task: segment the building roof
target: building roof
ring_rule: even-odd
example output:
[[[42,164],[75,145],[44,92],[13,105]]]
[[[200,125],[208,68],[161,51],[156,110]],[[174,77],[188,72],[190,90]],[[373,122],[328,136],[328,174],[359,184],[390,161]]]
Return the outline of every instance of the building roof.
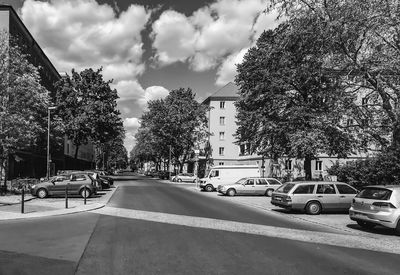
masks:
[[[218,90],[213,94],[207,98],[203,101],[203,104],[207,104],[212,100],[225,100],[230,101],[228,100],[234,101],[239,97],[238,92],[239,91],[238,86],[231,82],[230,82]]]

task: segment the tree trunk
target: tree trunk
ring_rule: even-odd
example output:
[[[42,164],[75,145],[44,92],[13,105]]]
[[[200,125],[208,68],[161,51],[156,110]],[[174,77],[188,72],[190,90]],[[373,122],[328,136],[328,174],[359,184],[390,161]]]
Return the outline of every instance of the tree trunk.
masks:
[[[78,155],[79,145],[76,145],[74,156],[75,159],[77,159]]]
[[[399,149],[400,147],[400,122],[397,122],[394,126],[393,132],[392,135],[392,145],[393,149]]]
[[[307,155],[304,160],[305,179],[306,180],[311,180],[312,178],[311,165],[312,157],[308,155]]]

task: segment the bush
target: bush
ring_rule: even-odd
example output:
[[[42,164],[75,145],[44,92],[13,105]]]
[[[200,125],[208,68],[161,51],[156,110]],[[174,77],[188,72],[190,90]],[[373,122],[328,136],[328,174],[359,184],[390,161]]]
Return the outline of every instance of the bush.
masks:
[[[377,185],[400,184],[400,149],[394,150],[392,149],[380,154],[375,157],[362,160],[349,162],[343,165],[337,164],[333,165],[328,171],[329,174],[336,175],[339,181],[345,182],[357,187],[368,185]]]

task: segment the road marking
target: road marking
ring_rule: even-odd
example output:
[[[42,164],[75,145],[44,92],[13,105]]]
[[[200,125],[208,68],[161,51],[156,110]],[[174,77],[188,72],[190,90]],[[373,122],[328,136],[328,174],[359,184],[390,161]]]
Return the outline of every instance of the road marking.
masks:
[[[370,237],[339,234],[293,229],[247,223],[238,222],[208,218],[163,213],[110,207],[105,207],[91,212],[99,214],[127,218],[163,223],[186,226],[191,227],[218,230],[257,235],[269,237],[286,239],[306,242],[320,244],[337,246],[351,248],[363,249],[381,252],[400,254],[400,241],[398,238],[388,239],[383,239]]]

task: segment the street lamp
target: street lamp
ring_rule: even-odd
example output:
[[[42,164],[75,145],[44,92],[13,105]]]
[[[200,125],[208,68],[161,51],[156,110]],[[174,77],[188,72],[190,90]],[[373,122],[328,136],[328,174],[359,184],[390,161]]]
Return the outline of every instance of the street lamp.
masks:
[[[198,162],[200,150],[196,148],[194,151],[195,155],[195,169],[196,183],[196,187],[198,187]]]
[[[57,108],[54,106],[50,107],[48,107],[48,127],[47,144],[47,171],[46,176],[48,180],[50,176],[50,112],[51,110],[55,110]]]

